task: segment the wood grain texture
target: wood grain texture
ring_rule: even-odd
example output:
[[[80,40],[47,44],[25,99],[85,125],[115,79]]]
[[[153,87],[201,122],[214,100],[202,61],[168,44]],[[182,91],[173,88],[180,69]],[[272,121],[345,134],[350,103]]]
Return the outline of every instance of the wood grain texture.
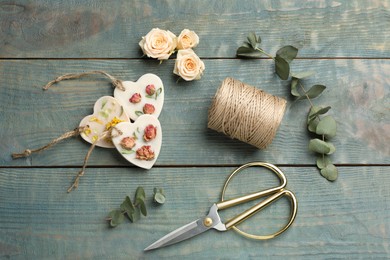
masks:
[[[390,86],[389,1],[377,0],[256,1],[252,0],[200,1],[166,0],[154,1],[121,0],[117,1],[87,0],[64,1],[56,0],[26,0],[0,1],[0,259],[275,259],[390,259],[390,174]],[[121,79],[134,81],[147,72],[158,74],[165,84],[165,104],[160,118],[163,132],[163,147],[156,166],[148,171],[130,165],[114,150],[95,148],[78,190],[67,195],[66,190],[79,170],[89,145],[80,138],[72,138],[48,150],[24,159],[12,160],[11,153],[41,146],[65,132],[75,128],[83,117],[91,113],[94,102],[103,95],[112,95],[113,91],[107,80],[99,76],[59,83],[46,92],[41,89],[47,82],[64,73],[77,73],[92,70],[104,70]],[[274,240],[260,242],[245,239],[232,231],[221,233],[212,231],[183,243],[144,254],[143,248],[174,229],[202,216],[219,197],[224,180],[234,167],[250,161],[265,161],[280,165],[288,179],[288,188],[295,192],[299,203],[298,217],[289,231]],[[332,106],[331,112],[338,124],[338,134],[332,141],[338,149],[331,159],[339,165],[339,179],[331,184],[322,177],[314,166],[315,156],[306,150],[310,137],[304,127],[309,103],[292,101],[287,82],[280,81],[274,74],[272,60],[240,60],[235,57],[236,50],[252,30],[261,35],[263,48],[273,55],[281,46],[292,44],[300,49],[298,57],[292,64],[292,71],[314,70],[318,73],[306,83],[307,87],[317,83],[327,85],[326,93],[314,100],[315,104]],[[207,129],[207,112],[214,94],[224,78],[230,76],[288,100],[287,110],[273,143],[265,150],[260,150]],[[195,52],[206,62],[206,72],[200,81],[188,82],[178,81],[173,74],[174,59],[162,63],[143,58],[137,42],[154,27],[168,29],[177,34],[184,28],[195,30],[201,38]],[[126,195],[132,196],[139,185],[144,187],[149,199],[154,187],[164,187],[168,200],[161,208],[148,202],[148,216],[135,224],[125,223],[115,229],[110,229],[105,220],[108,211],[118,207]],[[271,233],[286,222],[289,206],[286,198],[241,224],[243,229],[257,233]],[[266,188],[276,184],[276,179],[253,168],[229,184],[228,195],[233,196]],[[240,207],[221,212],[223,219],[228,219],[246,208]]]
[[[49,58],[139,58],[141,54],[138,45],[139,40],[152,28],[157,27],[168,29],[177,34],[184,28],[194,29],[199,35],[201,42],[196,51],[202,57],[235,57],[235,51],[242,43],[249,32],[256,31],[263,37],[263,47],[271,53],[275,53],[280,46],[291,44],[303,49],[298,56],[306,57],[389,57],[390,47],[386,36],[390,34],[389,19],[390,4],[386,1],[379,0],[365,1],[331,0],[311,1],[255,1],[251,0],[237,1],[211,1],[207,0],[195,1],[182,1],[172,0],[158,1],[150,0],[146,1],[126,0],[111,2],[100,0],[71,1],[47,0],[32,1],[20,0],[0,2],[0,58],[28,57]]]
[[[389,257],[390,227],[390,191],[384,183],[390,183],[389,167],[341,167],[341,175],[337,182],[329,183],[318,175],[314,167],[282,168],[288,179],[288,188],[295,192],[299,203],[298,216],[292,227],[278,238],[262,242],[245,239],[232,231],[222,233],[210,231],[200,236],[174,246],[147,253],[141,252],[145,247],[170,231],[203,215],[211,205],[218,200],[223,182],[233,168],[196,168],[154,169],[146,174],[138,169],[119,168],[113,169],[94,169],[82,179],[80,189],[67,195],[65,191],[75,169],[0,169],[0,258],[22,259],[26,258],[45,259],[49,258],[74,259],[139,259],[171,258],[190,259],[194,258],[233,259],[266,258],[310,259],[314,256],[321,258],[371,258],[380,259]],[[154,206],[148,201],[149,215],[136,223],[125,223],[114,229],[109,229],[104,219],[109,210],[117,208],[126,195],[132,196],[138,185],[144,186],[148,199],[156,186],[165,188],[167,201],[163,206]],[[289,207],[287,201],[282,200],[242,224],[242,229],[256,233],[275,230],[286,221]],[[228,187],[228,195],[236,195],[277,184],[269,173],[258,170],[245,173]],[[226,211],[226,218],[235,213]]]
[[[42,166],[81,165],[89,146],[78,137],[59,144],[49,151],[45,151],[26,159],[11,160],[11,153],[20,152],[27,148],[36,148],[46,144],[52,139],[77,126],[83,117],[91,113],[94,102],[103,95],[112,95],[112,88],[107,80],[98,76],[58,83],[46,92],[40,88],[55,77],[67,73],[99,69],[104,70],[124,80],[136,80],[144,73],[151,72],[160,75],[165,85],[166,97],[164,107],[160,119],[163,129],[163,146],[156,165],[185,165],[240,164],[253,160],[264,160],[279,164],[315,164],[315,155],[306,150],[310,137],[305,128],[306,114],[310,106],[307,101],[295,102],[291,100],[287,84],[276,78],[270,60],[243,61],[239,60],[206,60],[206,72],[201,81],[189,83],[181,81],[176,83],[177,78],[172,75],[173,61],[168,61],[160,65],[155,61],[4,61],[0,62],[0,72],[4,76],[0,78],[1,104],[0,118],[3,126],[0,131],[1,144],[0,161],[1,166]],[[338,134],[332,141],[338,149],[333,160],[339,164],[378,164],[390,162],[390,148],[386,140],[390,140],[390,82],[386,75],[390,67],[388,60],[301,60],[293,63],[293,70],[302,71],[309,67],[319,73],[312,79],[306,82],[307,86],[316,83],[324,84],[329,87],[322,96],[313,102],[319,105],[332,105],[331,113],[338,121]],[[273,143],[265,150],[259,150],[247,144],[234,140],[207,128],[207,113],[216,90],[227,75],[233,77],[289,100],[288,108]],[[129,165],[115,150],[96,148],[90,160],[90,165]]]

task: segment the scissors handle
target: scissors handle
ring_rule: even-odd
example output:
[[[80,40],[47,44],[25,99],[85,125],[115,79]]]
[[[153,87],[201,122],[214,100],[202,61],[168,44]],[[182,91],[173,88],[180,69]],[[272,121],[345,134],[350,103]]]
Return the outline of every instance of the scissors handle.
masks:
[[[262,162],[251,162],[253,163],[248,163],[238,168],[232,172],[226,181],[222,191],[221,201],[216,204],[217,208],[222,210],[251,200],[270,195],[272,195],[235,217],[227,221],[225,224],[226,229],[232,228],[243,236],[254,239],[263,240],[273,238],[281,234],[289,228],[295,219],[297,212],[297,201],[295,195],[290,191],[285,188],[287,184],[287,179],[281,170],[277,167],[271,164]],[[254,215],[256,213],[277,200],[284,196],[287,196],[290,200],[291,204],[290,217],[288,222],[285,226],[275,233],[268,235],[255,235],[249,234],[239,229],[235,226]],[[246,168],[252,166],[261,166],[269,169],[277,175],[280,181],[280,185],[263,191],[257,192],[244,196],[227,200],[224,200],[224,195],[228,185],[231,180],[237,173]]]
[[[239,204],[243,203],[269,195],[277,192],[284,189],[287,184],[287,180],[285,176],[281,170],[275,166],[271,164],[262,162],[252,162],[243,165],[234,170],[230,175],[226,181],[223,188],[223,194],[226,189],[229,183],[234,176],[239,172],[249,167],[256,166],[260,166],[265,167],[269,169],[275,173],[278,177],[280,181],[280,185],[263,191],[253,193],[240,197],[227,200],[224,200],[222,194],[222,201],[218,202],[217,205],[218,209],[221,210],[238,205]]]
[[[272,238],[280,234],[290,227],[294,220],[297,212],[297,203],[295,195],[290,191],[288,190],[284,190],[284,189],[271,196],[252,207],[235,217],[231,219],[225,223],[226,228],[229,229],[236,225],[240,224],[243,221],[249,218],[259,211],[263,209],[269,205],[273,202],[279,199],[284,196],[288,196],[291,200],[291,207],[292,207],[289,221],[288,222],[282,229],[275,233],[268,238]]]

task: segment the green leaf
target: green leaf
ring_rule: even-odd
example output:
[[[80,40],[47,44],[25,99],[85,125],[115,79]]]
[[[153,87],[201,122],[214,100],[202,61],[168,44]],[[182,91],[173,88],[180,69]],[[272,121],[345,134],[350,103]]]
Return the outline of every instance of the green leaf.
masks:
[[[124,215],[123,215],[121,210],[112,210],[108,215],[108,220],[110,221],[110,225],[111,227],[115,227],[120,224],[124,221]]]
[[[135,223],[136,222],[140,219],[140,210],[139,208],[135,208],[134,212],[130,215],[129,216],[129,217],[131,221],[131,222]]]
[[[291,94],[296,97],[299,97],[300,95],[300,94],[297,88],[299,80],[298,78],[292,78],[291,83]]]
[[[316,164],[319,169],[322,169],[326,167],[327,165],[332,164],[331,161],[328,156],[322,155],[320,155],[317,157]]]
[[[139,200],[141,199],[137,200],[137,203],[141,213],[143,214],[141,215],[147,216],[147,212],[146,207],[144,200]]]
[[[283,80],[287,80],[289,76],[290,71],[290,67],[288,62],[285,59],[278,55],[276,55],[275,60],[275,69],[276,73],[279,77],[279,78]]]
[[[307,96],[311,99],[313,99],[319,96],[326,88],[326,86],[322,85],[313,85],[305,94],[298,98],[298,100],[302,100],[301,99],[307,98]]]
[[[330,164],[328,165],[320,171],[322,176],[326,178],[326,179],[330,181],[334,181],[336,180],[338,176],[338,171],[334,164]]]
[[[138,116],[140,116],[144,114],[142,111],[135,111],[135,114]]]
[[[291,75],[293,78],[302,79],[309,77],[315,74],[317,72],[313,71],[303,71],[305,72],[291,73]]]
[[[120,153],[123,154],[132,154],[136,151],[132,150],[121,150]]]
[[[319,122],[319,119],[317,118],[315,118],[309,122],[308,126],[308,130],[313,133],[316,133],[316,129]]]
[[[260,51],[252,49],[247,47],[242,46],[237,49],[236,55],[239,56],[247,58],[258,58],[262,56],[262,53]]]
[[[157,191],[154,195],[154,201],[160,204],[164,204],[166,199],[166,198],[162,193],[158,192]]]
[[[320,135],[324,135],[327,138],[331,138],[335,136],[336,134],[337,126],[336,122],[333,117],[328,115],[328,116],[323,117],[318,124],[316,129],[316,133]]]
[[[130,216],[134,213],[135,209],[135,208],[129,196],[128,197],[127,195],[125,199],[120,206],[121,210],[125,211],[128,217],[130,218]]]
[[[309,150],[314,152],[324,154],[328,154],[331,150],[331,149],[327,143],[319,139],[315,138],[315,139],[310,140],[309,145]]]
[[[331,108],[332,107],[328,106],[324,108],[320,107],[317,107],[316,111],[311,113],[309,113],[308,120],[311,120],[315,118],[320,115],[327,113]]]
[[[247,36],[248,42],[252,47],[254,49],[258,48],[257,47],[257,42],[258,44],[256,34],[254,32],[250,32],[252,33],[249,33],[248,38]]]
[[[293,46],[289,45],[283,47],[277,51],[276,56],[280,56],[281,57],[289,63],[290,62],[297,56],[298,50],[298,49]]]
[[[145,192],[143,188],[144,187],[139,186],[136,191],[135,198],[136,202],[138,200],[144,201],[146,196],[145,197]]]
[[[329,155],[334,153],[336,150],[335,146],[331,143],[327,142],[328,146],[329,146],[330,150],[327,154]]]

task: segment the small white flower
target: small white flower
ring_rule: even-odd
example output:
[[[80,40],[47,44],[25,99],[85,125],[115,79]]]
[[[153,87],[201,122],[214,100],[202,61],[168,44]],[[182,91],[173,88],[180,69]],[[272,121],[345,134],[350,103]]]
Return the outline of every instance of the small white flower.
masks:
[[[197,34],[193,31],[191,31],[188,29],[184,29],[180,34],[177,39],[177,49],[186,49],[193,48],[197,46],[199,42],[199,38]]]
[[[199,80],[205,68],[205,66],[203,62],[195,53],[192,49],[183,49],[185,50],[180,50],[178,51],[174,69],[173,72],[174,74],[178,75],[187,81],[195,80]]]
[[[171,32],[169,30],[165,31],[158,28],[154,28],[146,35],[142,39],[139,44],[144,54],[152,58],[156,58],[159,60],[164,60],[168,59],[170,55],[174,52],[177,46],[177,37]]]

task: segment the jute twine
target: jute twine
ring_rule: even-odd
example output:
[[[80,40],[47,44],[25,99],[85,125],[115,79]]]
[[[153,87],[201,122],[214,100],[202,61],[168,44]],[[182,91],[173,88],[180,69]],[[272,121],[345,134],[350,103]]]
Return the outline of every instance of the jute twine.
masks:
[[[269,94],[259,89],[232,78],[226,78],[216,93],[211,105],[208,116],[208,126],[209,128],[222,133],[234,139],[237,139],[254,146],[260,149],[264,149],[271,143],[282,120],[287,102],[283,99]]]
[[[110,79],[112,83],[115,88],[119,88],[120,90],[125,91],[125,87],[123,85],[121,80],[117,79],[106,72],[104,71],[100,71],[96,70],[98,71],[92,71],[76,74],[77,73],[66,74],[58,77],[46,84],[43,88],[45,90],[46,90],[56,83],[61,81],[64,80],[75,79],[90,75],[100,74],[105,76]]]

